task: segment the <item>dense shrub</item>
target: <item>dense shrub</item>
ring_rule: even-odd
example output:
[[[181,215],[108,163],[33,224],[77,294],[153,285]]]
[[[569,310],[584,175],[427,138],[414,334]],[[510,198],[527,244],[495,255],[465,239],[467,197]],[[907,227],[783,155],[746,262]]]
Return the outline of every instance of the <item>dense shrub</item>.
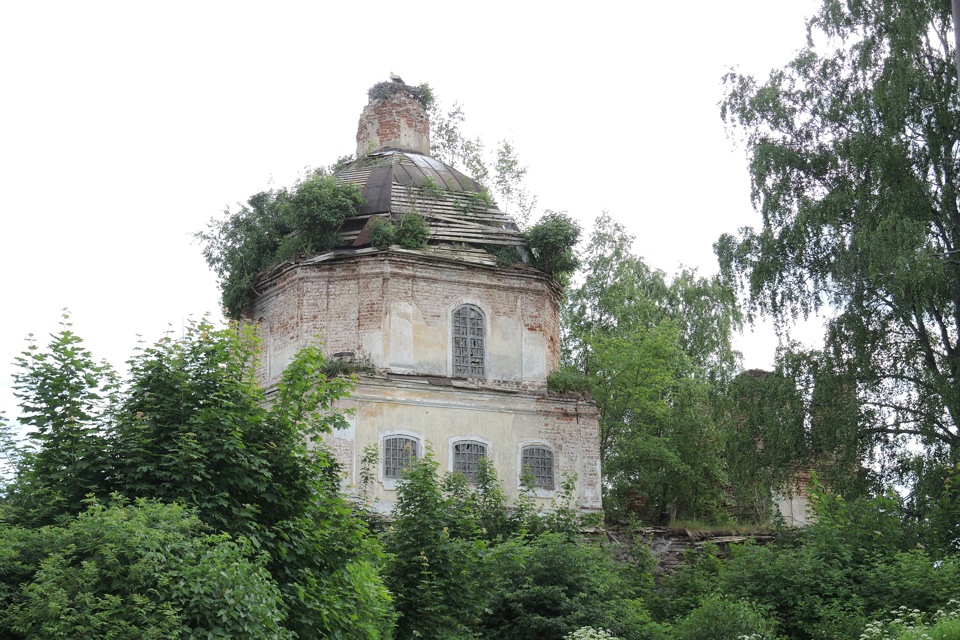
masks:
[[[202,638],[276,639],[293,637],[281,625],[285,612],[279,592],[262,562],[245,540],[234,541],[227,536],[206,534],[200,520],[180,506],[141,501],[134,505],[92,505],[64,526],[33,530],[26,541],[23,530],[0,528],[0,548],[9,553],[32,555],[30,548],[41,545],[46,553],[3,614],[1,627],[17,638],[115,638],[119,640]],[[5,582],[11,577],[3,570]]]
[[[601,627],[626,640],[657,637],[660,628],[652,622],[642,604],[605,549],[593,544],[578,541],[565,534],[547,533],[525,544],[515,541],[499,545],[493,552],[492,560],[497,569],[497,582],[483,620],[482,629],[487,637],[505,640],[558,640],[584,626]]]
[[[226,210],[223,218],[211,220],[206,231],[194,234],[203,244],[203,254],[209,266],[218,275],[224,306],[229,317],[239,319],[257,297],[256,280],[264,270],[285,260],[331,249],[339,243],[337,232],[347,215],[353,214],[363,200],[358,186],[340,183],[322,169],[309,173],[291,188],[260,192],[252,196],[234,212]]]
[[[547,384],[550,391],[561,395],[571,393],[580,395],[589,393],[590,389],[590,379],[575,368],[567,366],[556,370],[550,373],[547,378]]]
[[[193,616],[189,603],[215,599],[230,611],[203,609],[193,617],[212,627],[209,637],[322,637],[357,640],[388,639],[393,616],[389,597],[374,566],[379,560],[376,544],[367,539],[363,522],[354,517],[339,492],[340,472],[329,452],[310,445],[346,421],[332,406],[351,389],[350,379],[325,375],[325,361],[318,347],[306,347],[290,361],[268,403],[253,371],[258,345],[252,331],[236,327],[219,330],[204,322],[187,326],[179,339],[167,338],[140,350],[130,361],[130,380],[102,412],[65,410],[58,401],[78,385],[96,389],[101,371],[77,341],[56,335],[47,350],[29,350],[22,360],[18,393],[34,404],[23,420],[43,418],[44,437],[37,439],[38,453],[24,457],[5,505],[6,528],[0,550],[0,599],[19,605],[11,624],[43,637],[110,637],[104,633],[62,631],[114,624],[118,637],[126,637],[123,625],[160,625],[171,609],[150,604],[170,602],[178,616]],[[64,499],[83,490],[105,501],[148,499],[196,508],[194,521],[216,544],[169,552],[148,545],[164,520],[157,516],[141,527],[132,511],[85,511],[75,518],[78,505]],[[43,545],[37,525],[53,522],[66,531],[58,544]],[[277,598],[276,613],[257,613],[268,604],[243,600],[247,597]],[[67,460],[82,473],[65,473],[55,460]],[[267,635],[245,636],[242,626],[248,622]],[[170,580],[140,591],[138,580]],[[220,632],[222,615],[236,623],[230,632]],[[189,601],[178,604],[182,594],[169,585],[182,583]],[[175,558],[189,559],[170,574]],[[166,599],[151,600],[150,588]],[[245,557],[256,569],[242,569]],[[233,581],[242,585],[230,596]],[[56,629],[43,636],[38,628]],[[58,603],[43,609],[42,601]]]
[[[399,220],[395,226],[395,236],[397,244],[406,249],[416,249],[425,246],[430,233],[430,229],[429,225],[423,217],[415,213],[408,213],[400,216]]]
[[[370,244],[375,247],[381,249],[387,248],[395,242],[395,227],[389,219],[380,217],[370,220],[368,227]]]
[[[525,239],[530,249],[535,267],[563,283],[579,265],[574,250],[581,233],[581,227],[565,213],[548,211],[539,221],[524,232]]]
[[[719,596],[709,596],[699,606],[674,625],[672,632],[673,640],[737,640],[742,637],[755,635],[771,640],[775,637],[776,622],[768,616],[764,610],[749,601],[730,599]]]

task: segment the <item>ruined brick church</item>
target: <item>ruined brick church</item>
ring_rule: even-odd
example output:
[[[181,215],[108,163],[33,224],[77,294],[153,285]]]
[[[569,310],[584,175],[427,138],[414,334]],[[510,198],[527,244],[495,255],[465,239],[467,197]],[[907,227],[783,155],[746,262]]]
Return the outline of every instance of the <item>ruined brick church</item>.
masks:
[[[350,408],[349,427],[332,434],[327,442],[345,469],[344,490],[358,492],[363,453],[376,449],[378,462],[371,492],[376,509],[389,512],[395,502],[397,484],[410,462],[430,449],[443,470],[462,472],[471,482],[482,457],[492,462],[510,498],[528,490],[543,507],[559,494],[564,477],[576,477],[575,501],[584,512],[601,508],[599,437],[596,407],[592,402],[549,394],[546,376],[560,365],[560,289],[552,278],[529,265],[529,252],[515,223],[484,195],[478,182],[430,156],[429,118],[414,89],[396,82],[374,96],[361,114],[357,136],[357,159],[336,173],[337,179],[360,187],[364,203],[340,228],[341,248],[285,263],[265,275],[257,286],[261,294],[249,313],[263,334],[262,382],[270,387],[298,349],[321,337],[327,358],[370,363],[342,408]],[[430,225],[427,243],[415,249],[371,245],[371,227],[377,219],[397,220],[406,213],[417,213]],[[497,260],[504,250],[517,252],[515,261]]]

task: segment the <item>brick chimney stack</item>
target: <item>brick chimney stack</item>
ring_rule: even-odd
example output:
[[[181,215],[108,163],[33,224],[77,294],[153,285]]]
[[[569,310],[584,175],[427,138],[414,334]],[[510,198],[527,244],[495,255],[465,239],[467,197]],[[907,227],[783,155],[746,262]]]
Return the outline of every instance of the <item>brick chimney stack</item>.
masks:
[[[398,149],[428,155],[430,150],[429,127],[429,119],[423,106],[414,94],[415,88],[395,82],[391,83],[380,83],[371,90],[371,99],[360,116],[357,137],[357,158],[362,157],[376,150],[386,148]]]

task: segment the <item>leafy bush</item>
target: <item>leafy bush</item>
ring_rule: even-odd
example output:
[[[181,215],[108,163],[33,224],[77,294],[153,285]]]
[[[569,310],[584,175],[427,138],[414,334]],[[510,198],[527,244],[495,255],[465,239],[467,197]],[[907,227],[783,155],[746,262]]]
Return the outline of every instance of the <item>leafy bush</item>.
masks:
[[[359,187],[340,183],[332,176],[320,169],[297,182],[292,190],[279,200],[281,220],[292,230],[281,241],[277,256],[280,261],[296,257],[330,250],[341,242],[337,232],[348,215],[355,212],[362,201]]]
[[[402,214],[395,226],[395,236],[397,244],[406,249],[416,249],[425,246],[430,233],[430,229],[429,225],[424,218],[415,213]]]
[[[564,213],[548,211],[539,221],[524,232],[524,236],[530,249],[535,267],[562,283],[580,265],[574,251],[582,230],[577,222]]]
[[[398,491],[393,526],[383,535],[383,543],[389,557],[384,570],[385,581],[395,597],[395,607],[398,614],[397,637],[448,638],[467,636],[480,618],[486,598],[489,574],[484,561],[486,544],[479,539],[480,529],[456,494],[447,493],[437,476],[438,464],[429,453],[406,472]]]
[[[130,380],[120,397],[103,411],[85,417],[83,447],[75,447],[75,438],[42,438],[36,456],[26,456],[3,514],[10,522],[29,527],[49,521],[86,531],[87,521],[69,524],[77,507],[62,498],[87,490],[105,501],[114,493],[131,501],[144,498],[194,507],[207,530],[236,547],[202,548],[177,578],[192,589],[190,598],[223,597],[223,585],[236,579],[248,584],[249,596],[266,593],[249,581],[260,578],[225,567],[216,575],[202,576],[193,566],[220,562],[240,567],[240,557],[254,557],[269,584],[263,588],[279,597],[284,617],[278,637],[336,637],[351,640],[376,640],[390,637],[393,616],[390,599],[374,567],[379,560],[377,547],[365,539],[363,522],[354,517],[339,493],[339,469],[328,452],[310,445],[345,422],[343,416],[331,409],[352,388],[350,380],[325,375],[325,360],[317,347],[305,348],[288,364],[268,406],[254,371],[258,345],[252,330],[233,327],[216,331],[208,322],[188,326],[180,339],[167,338],[143,349],[130,360]],[[106,624],[115,619],[137,625],[113,610],[153,619],[168,610],[139,606],[140,592],[118,598],[110,589],[87,592],[78,587],[64,596],[63,584],[93,583],[105,577],[98,573],[98,553],[111,553],[111,543],[102,537],[82,548],[77,542],[75,555],[55,556],[62,546],[64,554],[73,554],[66,543],[38,554],[34,537],[21,527],[11,528],[10,537],[26,551],[12,555],[23,558],[11,561],[0,538],[0,598],[8,603],[31,597],[20,585],[34,580],[45,580],[35,605],[25,606],[17,623],[32,628],[46,624],[40,603],[43,599],[66,603],[77,624]],[[19,393],[36,406],[36,415],[59,415],[71,422],[78,414],[62,413],[56,399],[81,380],[90,385],[98,370],[78,343],[62,335],[53,338],[47,355],[25,358]],[[43,461],[65,459],[68,451],[83,474],[61,474]],[[212,624],[221,617],[241,614],[249,603],[239,594],[230,612],[197,615]],[[249,637],[237,626],[235,632],[219,635],[215,627],[209,637]],[[109,637],[101,633],[56,634],[47,637]],[[248,615],[265,634],[272,628],[254,613]],[[137,567],[136,548],[123,563]],[[53,571],[44,579],[47,555]],[[44,366],[49,360],[61,363],[60,367]],[[103,524],[124,532],[122,524]],[[129,530],[130,544],[138,538]]]
[[[575,368],[567,366],[556,370],[550,373],[547,378],[548,389],[552,392],[563,395],[569,393],[581,395],[590,393],[590,379]]]
[[[497,570],[498,582],[488,605],[482,628],[488,637],[503,640],[556,640],[585,626],[601,627],[626,640],[637,640],[657,635],[659,631],[606,551],[598,546],[578,541],[565,534],[549,533],[524,544],[515,540],[499,545],[493,550],[492,561]]]
[[[247,542],[230,540],[229,536],[204,533],[201,521],[180,506],[138,501],[136,505],[119,504],[109,507],[94,503],[64,527],[37,530],[36,536],[46,544],[47,555],[3,618],[3,626],[26,637],[115,638],[121,640],[199,638],[280,639],[293,637],[281,625],[285,613],[278,588]]]
[[[379,217],[371,220],[368,227],[370,244],[375,247],[381,249],[386,249],[395,242],[395,228],[392,222],[388,218]]]
[[[206,231],[196,233],[195,237],[203,243],[203,254],[208,264],[219,278],[223,304],[229,317],[239,319],[257,297],[256,279],[265,269],[297,256],[330,250],[339,242],[337,231],[347,216],[356,211],[362,200],[361,191],[356,185],[342,184],[324,170],[315,170],[300,180],[290,189],[271,190],[254,194],[235,212],[226,209],[224,218],[211,220]]]
[[[759,638],[774,640],[776,629],[776,622],[768,616],[764,610],[749,601],[730,599],[719,596],[710,596],[689,614],[675,624],[672,630],[674,640],[737,640],[744,636],[759,636]]]
[[[370,244],[383,250],[393,244],[397,244],[406,249],[417,249],[426,245],[430,232],[429,224],[419,215],[415,213],[408,213],[400,216],[396,224],[385,218],[375,218],[369,224]]]

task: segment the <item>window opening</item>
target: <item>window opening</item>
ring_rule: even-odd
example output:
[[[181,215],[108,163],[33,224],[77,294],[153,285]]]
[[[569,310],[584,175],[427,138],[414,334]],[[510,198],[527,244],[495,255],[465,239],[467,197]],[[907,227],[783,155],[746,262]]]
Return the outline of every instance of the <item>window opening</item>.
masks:
[[[554,454],[549,448],[538,446],[522,448],[522,467],[524,475],[528,475],[532,478],[534,487],[545,489],[554,489]]]
[[[485,375],[484,364],[485,339],[484,334],[484,317],[482,311],[474,305],[463,305],[455,310],[453,315],[454,357],[454,375],[469,377]]]
[[[403,471],[410,468],[419,455],[419,444],[416,439],[402,436],[392,436],[384,439],[384,478],[401,478]]]
[[[487,446],[481,442],[471,441],[463,441],[454,444],[453,453],[453,471],[463,473],[466,479],[469,484],[476,484],[479,467],[481,458],[486,458],[487,454]]]

